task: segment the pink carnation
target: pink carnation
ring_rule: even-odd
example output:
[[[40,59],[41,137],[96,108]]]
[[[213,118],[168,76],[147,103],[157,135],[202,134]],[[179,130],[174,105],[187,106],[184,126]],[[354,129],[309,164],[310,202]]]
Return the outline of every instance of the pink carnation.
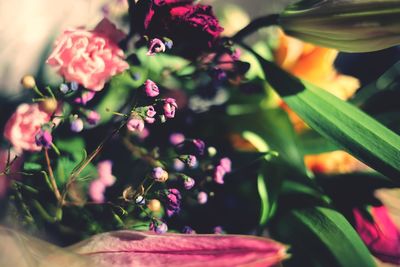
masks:
[[[124,56],[123,51],[117,46],[117,42],[121,40],[123,33],[117,30],[113,24],[106,19],[103,19],[94,30],[90,31],[79,29],[67,30],[56,40],[54,49],[47,61],[48,65],[58,68],[58,72],[68,81],[77,82],[81,84],[88,89],[95,91],[99,91],[103,89],[105,82],[114,75],[120,73],[129,67],[128,63],[123,60]]]
[[[36,144],[35,136],[39,133],[42,125],[50,121],[50,114],[47,113],[40,109],[38,104],[21,104],[7,122],[5,126],[4,136],[13,146],[17,154],[21,154],[23,150],[30,151],[39,151],[43,148]]]

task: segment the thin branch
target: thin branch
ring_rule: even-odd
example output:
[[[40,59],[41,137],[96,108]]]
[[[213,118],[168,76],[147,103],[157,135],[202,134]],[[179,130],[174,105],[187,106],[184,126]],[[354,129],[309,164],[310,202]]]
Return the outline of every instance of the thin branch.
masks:
[[[63,200],[59,190],[58,189],[55,179],[53,171],[51,166],[50,159],[48,154],[48,150],[49,149],[45,148],[45,156],[47,167],[49,174],[50,182],[51,184],[56,198],[59,202],[61,205]]]

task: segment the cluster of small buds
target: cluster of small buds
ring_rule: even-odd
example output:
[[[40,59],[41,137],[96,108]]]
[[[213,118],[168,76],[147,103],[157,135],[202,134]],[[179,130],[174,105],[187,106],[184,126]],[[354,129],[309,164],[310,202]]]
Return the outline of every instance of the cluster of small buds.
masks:
[[[181,200],[182,198],[180,193],[178,189],[174,188],[170,188],[172,189],[168,189],[166,193],[166,204],[165,202],[166,208],[166,212],[168,216],[169,217],[170,217],[178,213],[179,213],[181,205]]]
[[[166,50],[166,48],[171,49],[173,45],[173,41],[167,38],[164,38],[164,41],[161,40],[157,38],[153,38],[155,39],[151,39],[149,43],[149,47],[148,51],[146,55],[151,56],[153,56],[159,53],[165,52]]]

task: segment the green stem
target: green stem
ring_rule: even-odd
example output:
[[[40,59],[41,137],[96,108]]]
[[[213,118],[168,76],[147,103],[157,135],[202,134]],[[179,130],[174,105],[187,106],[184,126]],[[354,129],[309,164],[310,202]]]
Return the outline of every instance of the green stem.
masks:
[[[236,42],[240,41],[248,35],[260,29],[261,28],[279,24],[278,23],[279,14],[273,14],[257,18],[252,21],[245,27],[235,34],[231,39],[232,41]]]

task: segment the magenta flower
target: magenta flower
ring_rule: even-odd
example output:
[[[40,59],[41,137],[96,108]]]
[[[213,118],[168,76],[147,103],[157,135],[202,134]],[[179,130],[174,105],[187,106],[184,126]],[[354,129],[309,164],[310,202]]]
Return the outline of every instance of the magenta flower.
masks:
[[[175,114],[175,112],[178,107],[174,98],[168,98],[164,100],[164,104],[163,108],[164,110],[164,114],[166,118],[174,118]]]
[[[180,208],[181,200],[182,198],[180,193],[179,190],[175,189],[176,188],[172,188],[168,190],[168,193],[166,197],[166,211],[168,216],[170,217],[180,212]]]
[[[51,133],[47,130],[43,130],[43,128],[35,137],[35,141],[37,146],[41,146],[46,148],[50,148],[52,143],[52,137]]]
[[[80,97],[75,98],[74,101],[75,103],[85,105],[94,98],[94,97],[96,93],[97,92],[91,91],[85,90],[87,91],[83,91]]]
[[[148,79],[144,84],[145,86],[145,92],[147,96],[151,97],[155,97],[159,95],[159,89],[157,85],[152,81]]]
[[[131,117],[127,123],[127,129],[132,132],[136,132],[135,131],[139,132],[143,131],[144,127],[144,123],[143,119],[137,116],[133,116],[132,119]]]
[[[159,267],[164,266],[207,266],[230,267],[234,266],[265,267],[270,267],[275,266],[287,257],[286,250],[286,246],[273,240],[259,237],[238,235],[232,235],[170,234],[168,233],[161,235],[154,233],[148,233],[125,230],[121,231],[98,234],[71,247],[72,252],[88,257],[95,265],[114,267],[145,266]]]
[[[389,216],[388,212],[385,206],[381,206],[377,207],[371,207],[370,214],[375,222],[372,222],[365,218],[358,209],[354,209],[353,211],[355,222],[355,227],[360,236],[371,252],[375,256],[382,261],[391,263],[396,265],[400,264],[400,231]]]
[[[165,44],[160,39],[156,38],[155,38],[151,40],[149,45],[149,49],[146,55],[151,56],[153,56],[158,53],[165,52],[166,48]]]

